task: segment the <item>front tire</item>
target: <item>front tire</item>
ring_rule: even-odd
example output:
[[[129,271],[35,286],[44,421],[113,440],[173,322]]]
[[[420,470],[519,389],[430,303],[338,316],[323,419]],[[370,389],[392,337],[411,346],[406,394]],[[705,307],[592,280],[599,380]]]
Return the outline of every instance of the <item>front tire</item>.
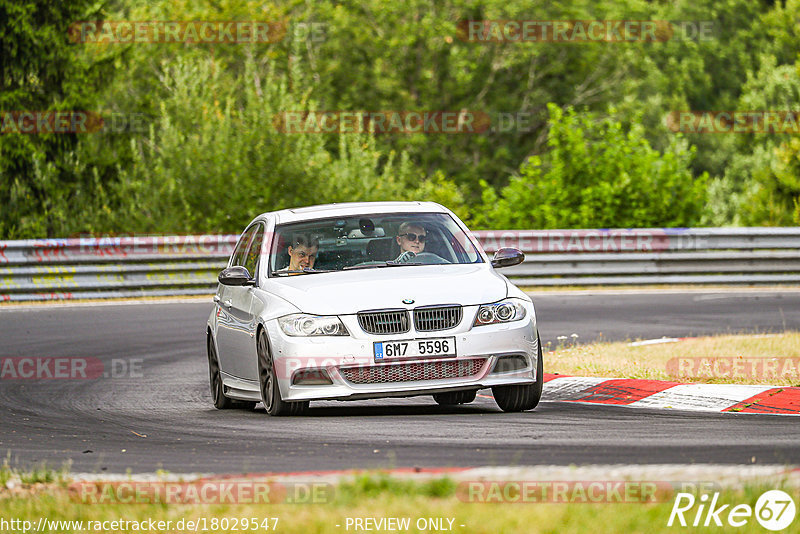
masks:
[[[287,402],[282,400],[275,370],[274,362],[265,331],[261,330],[258,337],[257,346],[259,374],[259,382],[262,401],[268,414],[272,416],[285,416],[300,415],[308,409],[309,401]]]
[[[492,388],[493,395],[498,406],[505,412],[517,412],[531,410],[537,406],[541,398],[544,380],[543,371],[543,361],[541,343],[539,335],[537,330],[538,357],[537,360],[536,383],[528,385],[502,386]]]
[[[477,394],[477,390],[469,390],[465,391],[460,391],[434,394],[433,397],[436,402],[440,405],[445,406],[463,404],[467,404],[475,400]]]
[[[207,338],[207,351],[209,366],[209,376],[211,393],[214,407],[218,409],[230,409],[234,407],[233,401],[224,395],[224,387],[221,376],[219,362],[215,346],[210,334]]]

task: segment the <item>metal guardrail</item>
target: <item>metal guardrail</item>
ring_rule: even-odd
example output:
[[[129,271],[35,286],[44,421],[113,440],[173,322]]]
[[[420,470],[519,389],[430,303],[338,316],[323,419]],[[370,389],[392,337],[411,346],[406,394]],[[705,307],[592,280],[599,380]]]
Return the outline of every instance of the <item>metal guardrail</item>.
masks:
[[[555,286],[564,285],[695,284],[729,284],[800,283],[800,227],[782,228],[758,228],[639,229],[514,231],[483,231],[475,233],[486,251],[490,253],[505,245],[526,251],[526,261],[520,265],[504,269],[503,273],[519,285]]]
[[[185,295],[211,294],[216,286],[217,273],[224,267],[238,239],[238,235],[200,235],[196,236],[146,236],[33,240],[8,241],[0,242],[0,301],[57,300],[120,297]]]
[[[525,263],[501,271],[518,285],[539,286],[579,285],[679,284],[795,284],[800,283],[800,227],[794,228],[735,228],[477,231],[474,235],[489,254],[502,247],[516,247],[527,253]],[[0,301],[55,300],[119,297],[211,294],[216,285],[216,276],[229,258],[238,235],[179,236],[90,238],[0,241]]]

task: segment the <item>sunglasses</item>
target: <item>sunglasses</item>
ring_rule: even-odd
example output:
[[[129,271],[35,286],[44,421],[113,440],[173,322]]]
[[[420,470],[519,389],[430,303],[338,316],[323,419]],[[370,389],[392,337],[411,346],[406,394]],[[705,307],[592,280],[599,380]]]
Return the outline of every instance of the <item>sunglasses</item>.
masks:
[[[417,241],[417,239],[420,243],[424,243],[426,240],[426,234],[416,235],[418,234],[412,233],[405,233],[407,234],[402,234],[398,237],[405,237],[410,241]]]

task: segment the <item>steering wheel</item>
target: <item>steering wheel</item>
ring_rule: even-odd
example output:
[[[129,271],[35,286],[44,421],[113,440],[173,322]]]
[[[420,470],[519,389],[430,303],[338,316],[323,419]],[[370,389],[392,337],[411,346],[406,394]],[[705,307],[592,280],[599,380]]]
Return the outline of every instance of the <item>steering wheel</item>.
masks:
[[[421,252],[415,256],[409,261],[414,262],[418,262],[424,264],[447,264],[451,263],[451,262],[434,253],[428,252]]]

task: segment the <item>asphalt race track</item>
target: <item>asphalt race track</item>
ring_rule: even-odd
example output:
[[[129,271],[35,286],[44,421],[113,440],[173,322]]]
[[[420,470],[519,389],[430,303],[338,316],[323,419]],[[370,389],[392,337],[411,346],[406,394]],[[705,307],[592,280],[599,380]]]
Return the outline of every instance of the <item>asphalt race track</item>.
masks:
[[[0,357],[86,357],[102,359],[104,370],[125,376],[82,380],[0,380],[0,455],[10,455],[12,465],[23,467],[46,462],[56,468],[69,459],[73,473],[151,472],[160,468],[173,472],[265,472],[413,466],[428,467],[495,465],[649,463],[800,464],[800,426],[796,417],[679,412],[543,401],[533,413],[503,414],[491,399],[481,396],[470,406],[439,408],[430,397],[353,402],[313,403],[309,416],[298,418],[268,418],[260,406],[254,411],[217,411],[210,404],[204,343],[204,326],[211,302],[169,303],[94,305],[67,307],[12,307],[0,309]],[[800,331],[800,292],[735,292],[540,294],[534,296],[543,342],[555,342],[558,336],[577,333],[580,341],[688,336],[715,333]]]
[[[704,292],[633,292],[622,290],[591,294],[567,293],[550,294],[542,293],[532,295],[536,308],[539,327],[543,342],[555,342],[557,336],[579,334],[578,341],[587,342],[599,340],[614,341],[671,337],[685,337],[718,334],[761,333],[795,331],[800,329],[800,291]]]

